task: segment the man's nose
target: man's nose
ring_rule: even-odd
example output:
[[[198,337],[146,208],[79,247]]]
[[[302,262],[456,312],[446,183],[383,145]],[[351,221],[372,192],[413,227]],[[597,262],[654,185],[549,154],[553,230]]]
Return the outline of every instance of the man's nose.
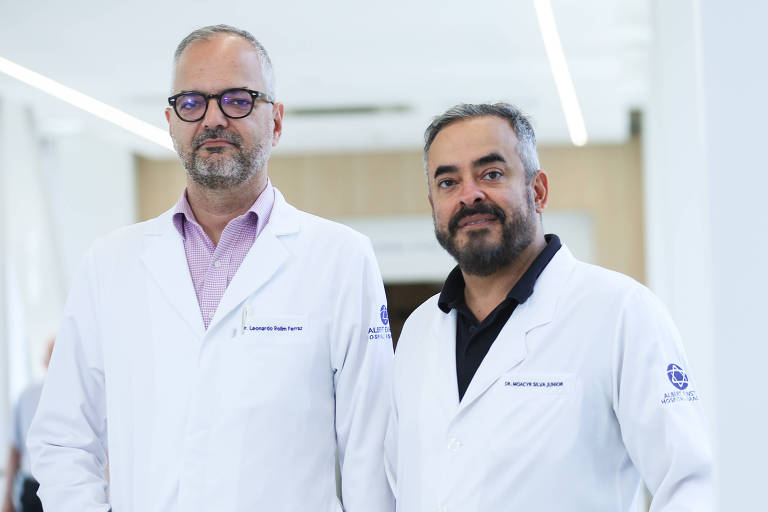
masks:
[[[230,119],[224,115],[220,107],[216,98],[208,98],[208,106],[204,118],[202,119],[203,125],[206,129],[215,128],[219,126],[226,127]]]
[[[462,184],[461,191],[459,199],[464,206],[469,206],[482,201],[487,197],[481,187],[473,180],[465,180]]]

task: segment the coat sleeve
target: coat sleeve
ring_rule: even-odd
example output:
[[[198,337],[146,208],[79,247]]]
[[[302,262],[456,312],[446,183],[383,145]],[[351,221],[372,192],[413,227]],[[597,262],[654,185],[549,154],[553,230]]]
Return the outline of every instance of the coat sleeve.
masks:
[[[370,243],[367,239],[348,249],[358,256],[349,258],[345,264],[347,268],[338,291],[339,297],[334,322],[334,336],[332,353],[336,407],[336,430],[341,482],[341,492],[344,510],[348,512],[390,512],[394,510],[394,500],[386,478],[384,462],[384,440],[389,407],[389,397],[393,358],[393,348],[382,281]]]
[[[70,293],[37,410],[27,439],[34,477],[41,483],[38,492],[46,512],[104,512],[110,509],[106,495],[105,469],[106,465],[106,423],[104,377],[100,343],[97,335],[98,301],[93,256],[89,253]]]
[[[713,481],[713,456],[709,430],[694,377],[688,364],[678,332],[660,301],[648,289],[640,288],[629,295],[624,305],[618,330],[613,372],[614,408],[620,424],[624,443],[631,458],[652,495],[651,512],[691,511],[702,512],[714,510]]]
[[[398,426],[399,422],[394,384],[391,388],[391,396],[389,416],[385,438],[385,467],[387,479],[391,490],[397,500],[397,478],[399,439],[399,435]]]

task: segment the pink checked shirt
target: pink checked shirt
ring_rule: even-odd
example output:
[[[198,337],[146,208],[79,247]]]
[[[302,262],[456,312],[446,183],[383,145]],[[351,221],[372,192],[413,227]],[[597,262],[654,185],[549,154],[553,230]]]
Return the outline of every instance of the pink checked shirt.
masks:
[[[187,261],[205,327],[207,330],[225,291],[254,242],[269,220],[275,199],[275,191],[269,179],[266,187],[246,213],[230,221],[222,233],[218,245],[214,245],[197,221],[188,202],[186,188],[174,208],[173,222],[182,237]]]

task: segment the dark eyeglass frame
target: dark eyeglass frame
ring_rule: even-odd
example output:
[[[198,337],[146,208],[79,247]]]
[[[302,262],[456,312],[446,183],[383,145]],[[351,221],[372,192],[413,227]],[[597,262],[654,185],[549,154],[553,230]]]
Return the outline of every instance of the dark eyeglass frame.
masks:
[[[211,99],[216,98],[220,110],[224,116],[233,119],[240,119],[246,117],[252,113],[257,101],[263,101],[272,104],[276,103],[272,97],[265,93],[245,88],[231,88],[216,94],[207,94],[197,91],[183,91],[168,98],[168,103],[173,109],[179,119],[186,122],[197,122],[201,120],[205,117]],[[222,97],[234,91],[241,92],[246,92],[252,97],[253,101],[249,110],[246,114],[239,116],[233,116],[226,113],[221,103]],[[200,95],[205,101],[205,106],[202,113],[198,118],[190,120],[182,118],[177,109],[177,99],[182,96],[192,94]]]

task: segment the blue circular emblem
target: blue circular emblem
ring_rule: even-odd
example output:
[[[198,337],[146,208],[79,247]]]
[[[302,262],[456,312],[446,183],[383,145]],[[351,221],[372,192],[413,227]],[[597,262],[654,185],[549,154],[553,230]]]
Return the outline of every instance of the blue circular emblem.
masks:
[[[389,323],[388,314],[387,308],[386,305],[382,305],[380,311],[380,318],[383,325],[387,325]]]
[[[673,386],[680,390],[685,390],[688,386],[688,376],[680,366],[673,363],[668,365],[667,370],[667,375],[669,379]]]

